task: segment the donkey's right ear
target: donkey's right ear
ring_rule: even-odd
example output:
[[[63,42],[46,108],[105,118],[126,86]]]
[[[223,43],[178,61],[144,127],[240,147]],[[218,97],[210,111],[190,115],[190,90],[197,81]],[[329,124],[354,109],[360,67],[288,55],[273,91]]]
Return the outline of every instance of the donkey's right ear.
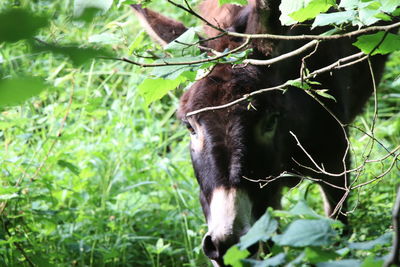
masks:
[[[174,40],[186,31],[187,29],[183,24],[179,22],[164,16],[158,13],[146,8],[142,8],[141,5],[131,5],[134,11],[142,25],[151,38],[163,46],[164,46]]]

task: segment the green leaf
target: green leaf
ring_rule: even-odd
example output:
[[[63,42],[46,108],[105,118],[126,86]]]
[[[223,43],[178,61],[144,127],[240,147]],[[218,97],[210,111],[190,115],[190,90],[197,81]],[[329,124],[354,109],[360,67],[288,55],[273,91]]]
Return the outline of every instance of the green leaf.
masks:
[[[370,5],[366,7],[359,9],[359,11],[358,18],[361,23],[361,26],[366,26],[371,25],[380,20],[377,18],[376,17],[380,12],[378,7],[374,5]],[[373,3],[380,4],[376,2],[375,2]]]
[[[392,18],[388,15],[384,13],[380,13],[376,15],[375,16],[375,17],[381,20],[386,21],[391,21]]]
[[[324,217],[318,214],[308,206],[306,202],[304,200],[300,200],[295,206],[288,211],[290,214],[303,216],[312,219],[319,219],[324,218]]]
[[[310,85],[305,82],[303,82],[295,80],[291,80],[287,81],[287,83],[288,84],[295,87],[306,90],[310,90],[311,89]]]
[[[0,42],[15,42],[19,40],[31,38],[31,37],[35,36],[39,29],[48,26],[48,20],[46,17],[40,16],[35,15],[23,9],[17,8],[6,10],[0,13]]]
[[[331,95],[327,93],[330,90],[326,89],[320,89],[318,90],[314,90],[314,92],[323,97],[326,98],[333,100],[336,102],[337,102],[335,98]]]
[[[319,14],[325,12],[331,7],[335,4],[336,1],[332,0],[311,0],[305,7],[301,9],[290,14],[288,15],[292,18],[299,22],[301,22],[314,18]]]
[[[33,96],[37,95],[47,87],[47,85],[42,78],[34,77],[19,77],[17,78],[13,78],[0,80],[0,106],[10,106],[17,105],[23,102]]]
[[[305,220],[301,219],[295,221],[290,224],[283,234],[273,237],[273,241],[282,246],[300,247],[311,246],[323,246],[331,244],[333,238],[337,233],[332,229],[330,221],[322,219],[320,220]]]
[[[378,33],[367,35],[363,35],[358,37],[356,42],[352,44],[357,47],[366,54],[370,54],[372,51],[372,55],[379,54],[387,54],[395,51],[400,50],[400,35],[396,34],[388,33],[387,34],[383,42],[382,41],[386,32],[378,32]]]
[[[19,188],[15,187],[1,187],[0,190],[0,195],[9,194],[17,193],[19,190]]]
[[[79,167],[78,167],[70,162],[63,160],[59,160],[58,159],[57,164],[60,166],[68,169],[73,173],[76,175],[79,175],[80,174],[80,170]]]
[[[35,254],[31,256],[33,261],[37,266],[44,267],[50,267],[53,265],[51,264],[50,264],[49,260],[43,257],[45,256],[41,255],[40,255],[36,253],[37,254]]]
[[[360,0],[341,0],[339,6],[341,8],[345,8],[343,9],[349,10],[357,8],[359,4]]]
[[[351,249],[364,250],[370,250],[374,248],[375,246],[379,245],[383,245],[390,244],[391,240],[392,242],[393,232],[389,232],[382,235],[376,239],[374,240],[362,242],[355,242],[349,243],[348,247]]]
[[[67,46],[63,46],[45,43],[41,43],[36,43],[32,44],[33,49],[36,51],[53,52],[51,53],[60,54],[69,57],[73,64],[76,66],[82,65],[95,58],[100,57],[111,57],[111,52],[105,48],[85,47],[79,47],[79,45],[75,45],[71,44]]]
[[[347,10],[349,11],[334,12],[326,14],[319,14],[315,19],[313,25],[312,23],[312,28],[329,25],[333,24],[336,25],[340,25],[344,23],[348,23],[348,22],[353,20],[356,15],[356,11],[352,10]]]
[[[316,266],[319,267],[356,267],[360,266],[361,262],[361,261],[354,259],[346,259],[344,260],[335,261],[329,262],[317,263]]]
[[[206,62],[207,63],[202,63],[187,65],[168,65],[154,68],[150,75],[155,78],[160,78],[173,80],[176,79],[184,73],[190,72],[195,73],[202,68],[206,68],[214,63]],[[171,58],[160,60],[155,61],[155,63],[170,63],[185,62],[189,62],[187,63],[198,61],[206,58],[204,54],[194,57],[183,57]]]
[[[305,256],[305,260],[313,264],[320,262],[323,262],[335,259],[339,256],[338,254],[332,251],[323,250],[323,249],[316,247],[308,247],[304,249]]]
[[[278,266],[282,266],[285,262],[286,255],[284,253],[280,253],[278,254],[262,261],[250,259],[247,259],[243,260],[243,263],[245,263],[245,266],[249,265],[253,267],[263,267]]]
[[[236,246],[233,246],[227,251],[223,258],[226,265],[230,265],[234,267],[242,267],[243,265],[243,263],[241,261],[251,254],[246,250],[238,250],[240,249]]]
[[[400,8],[398,8],[394,11],[393,11],[392,15],[395,16],[400,16]]]
[[[226,4],[235,4],[239,5],[244,6],[248,4],[248,0],[219,0],[219,4],[220,6]]]
[[[125,5],[138,4],[139,2],[143,2],[144,2],[145,1],[131,0],[119,0],[117,4],[117,6],[119,9],[121,5]],[[143,3],[142,4],[143,8],[144,7]],[[146,1],[146,2],[150,2],[151,0],[150,1]]]
[[[7,200],[11,199],[16,198],[19,196],[17,193],[14,193],[10,194],[0,194],[0,200]]]
[[[191,53],[191,50],[196,49],[194,50],[198,50],[196,46],[193,45],[199,40],[199,39],[194,28],[190,28],[177,38],[165,46],[164,49],[168,51],[172,51],[176,50],[180,52],[180,53],[184,53],[186,50],[186,53]]]
[[[375,259],[374,255],[370,255],[363,261],[360,267],[371,267],[382,266],[383,262],[384,262],[383,259]]]
[[[278,225],[277,221],[272,218],[268,210],[260,219],[258,219],[246,234],[240,238],[240,242],[238,245],[241,250],[245,249],[257,242],[260,241],[266,241],[271,238],[272,234],[275,232],[278,227]]]
[[[306,1],[304,0],[295,0],[297,1],[289,0],[282,0],[280,5],[279,8],[281,13],[280,20],[282,25],[291,25],[296,23],[297,21],[293,19],[290,15],[291,14],[305,7],[306,5]]]
[[[379,1],[381,5],[380,9],[382,12],[389,13],[393,13],[396,9],[396,8],[400,6],[400,2],[397,0],[381,0]],[[393,14],[391,14],[395,16],[397,15]]]
[[[98,10],[107,11],[111,6],[113,2],[113,0],[75,0],[74,3],[74,16],[78,18],[80,18],[85,17],[84,11],[88,9],[94,11]],[[86,17],[85,20],[88,18],[90,17]],[[85,14],[88,15],[90,14]]]
[[[114,34],[109,33],[105,32],[106,33],[97,34],[89,36],[88,40],[90,44],[91,43],[108,44],[115,44],[120,42],[120,38]]]
[[[80,21],[88,23],[92,22],[95,17],[101,15],[102,11],[103,10],[95,7],[88,7],[77,13],[78,14],[80,15],[75,15],[74,19],[78,21]]]
[[[139,93],[145,98],[145,102],[147,106],[148,105],[155,101],[160,99],[165,95],[171,90],[175,89],[179,84],[186,80],[186,77],[181,76],[174,80],[162,79],[145,79],[138,87]]]
[[[159,238],[156,243],[156,247],[155,245],[156,250],[156,254],[160,254],[161,253],[171,245],[169,244],[165,244],[164,246],[164,240],[161,238]]]

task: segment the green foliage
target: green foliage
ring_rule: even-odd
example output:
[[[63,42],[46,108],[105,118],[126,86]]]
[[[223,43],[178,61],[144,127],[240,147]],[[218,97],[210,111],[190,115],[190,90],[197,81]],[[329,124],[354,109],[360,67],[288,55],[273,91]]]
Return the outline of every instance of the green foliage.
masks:
[[[400,50],[400,35],[392,34],[393,33],[378,32],[378,33],[367,35],[360,36],[354,44],[356,46],[366,54],[373,54],[371,55],[380,54],[386,54],[391,53],[395,51]]]
[[[228,250],[224,256],[224,262],[226,265],[230,265],[234,267],[242,267],[243,265],[242,260],[249,256],[251,254],[246,250],[240,250],[237,246],[233,246]]]
[[[241,250],[245,249],[254,244],[257,242],[262,241],[264,242],[270,239],[272,235],[276,230],[278,226],[278,225],[277,221],[272,218],[269,213],[270,212],[266,212],[252,227],[245,235],[240,238],[240,241],[238,245]]]
[[[59,54],[70,59],[75,66],[82,65],[98,57],[110,57],[111,53],[105,48],[83,47],[78,47],[78,45],[71,45],[65,46],[49,44],[40,44],[34,43],[32,46],[34,51],[41,52],[50,52],[55,54]]]
[[[288,15],[296,21],[301,22],[314,18],[319,14],[323,12],[325,12],[337,2],[333,0],[312,0],[308,2],[306,6]]]
[[[174,80],[162,79],[163,78],[153,79],[146,79],[138,86],[138,90],[140,94],[142,94],[145,99],[146,104],[148,105],[151,103],[160,99],[170,91],[174,89],[180,84],[186,80],[179,77]]]
[[[333,24],[334,25],[341,25],[347,23],[348,23],[357,15],[355,11],[353,10],[345,10],[347,11],[342,11],[334,12],[326,14],[320,14],[316,17],[312,26],[313,28],[318,27],[325,26]]]
[[[236,4],[240,5],[244,6],[242,5],[246,5],[248,4],[248,0],[217,0],[219,1],[219,5],[228,4]]]
[[[189,159],[186,132],[173,117],[183,87],[195,79],[197,71],[209,68],[217,62],[166,66],[149,71],[123,62],[103,59],[107,57],[144,56],[137,59],[143,63],[155,63],[205,60],[207,56],[188,44],[197,43],[197,28],[192,28],[162,51],[141,31],[128,6],[136,1],[91,1],[38,1],[1,1],[0,8],[0,200],[0,266],[30,266],[28,259],[38,266],[206,266],[210,264],[201,251],[201,241],[206,229],[198,200],[198,189]],[[377,266],[388,252],[392,233],[388,231],[398,174],[395,169],[378,182],[354,192],[350,200],[354,212],[348,216],[354,233],[349,237],[339,236],[341,224],[322,216],[318,187],[307,182],[286,193],[282,202],[286,210],[267,212],[226,256],[226,262],[236,266],[314,265],[319,266]],[[373,21],[399,15],[398,1],[389,0],[373,1],[340,1],[340,11],[353,14],[340,19],[335,12],[322,14],[330,2],[310,1],[292,1],[291,8],[282,6],[288,19],[314,20],[315,27],[332,23],[334,27],[347,23],[358,26],[368,25]],[[381,143],[369,158],[380,158],[397,145],[400,137],[400,55],[398,50],[391,57],[379,91],[379,111],[375,127],[375,136]],[[362,131],[351,129],[354,166],[362,160],[371,142],[366,134],[370,132],[374,108],[372,100],[364,114],[355,123]],[[375,49],[383,34],[360,36],[358,41],[361,51],[379,53],[396,50],[398,35],[392,33]],[[165,1],[142,1],[190,25],[195,21],[180,10],[165,5]],[[259,260],[247,259],[246,247],[272,239],[277,241],[267,254],[261,253]],[[381,163],[367,165],[358,182],[368,181],[387,169],[391,158]],[[245,51],[223,57],[218,62],[241,63],[250,51]],[[325,90],[314,90],[312,81],[294,84],[328,98]]]
[[[44,80],[37,77],[17,77],[13,78],[0,80],[0,107],[5,106],[17,105],[23,103],[27,99],[33,96],[37,95],[47,87],[47,86]]]
[[[104,12],[108,10],[111,6],[113,2],[112,0],[74,0],[74,16],[77,18],[82,19],[87,22],[92,20],[94,15],[96,14],[96,10],[100,10]]]
[[[289,245],[295,247],[318,246],[327,246],[333,242],[333,238],[337,233],[333,230],[329,221],[324,219],[318,220],[304,220],[300,219],[295,221],[290,224],[283,234],[275,236],[272,241],[281,246]]]
[[[280,253],[276,255],[261,261],[260,260],[256,260],[246,259],[241,262],[243,262],[245,266],[261,267],[280,266],[285,263],[285,253]]]
[[[12,8],[4,10],[0,13],[0,42],[16,42],[16,41],[30,38],[36,35],[39,29],[48,26],[48,17],[35,15],[27,10],[19,8]]]
[[[387,21],[391,19],[390,15],[397,16],[395,13],[400,4],[398,1],[392,0],[341,0],[338,6],[335,1],[321,0],[309,0],[297,1],[283,0],[280,5],[280,9],[282,13],[280,20],[283,25],[290,25],[308,20],[314,19],[312,26],[312,28],[330,25],[339,25],[349,24],[360,27],[371,25],[381,20]],[[329,10],[331,12],[324,13]]]
[[[344,227],[341,223],[325,218],[317,213],[307,205],[305,201],[298,201],[290,211],[268,211],[256,222],[245,236],[243,236],[238,244],[229,249],[224,258],[224,262],[233,266],[251,266],[255,267],[268,266],[273,266],[310,264],[318,266],[380,266],[383,262],[375,253],[371,254],[363,261],[349,258],[361,250],[367,250],[371,252],[379,252],[378,245],[381,249],[391,244],[393,233],[389,231],[375,240],[364,242],[345,242],[346,237],[342,237],[342,242],[338,242],[341,238],[336,229]],[[274,246],[263,260],[256,260],[244,259],[247,257],[246,248],[258,241],[265,241],[272,237],[274,242]],[[278,228],[277,220],[272,218],[271,213],[278,218],[290,218],[287,226],[282,222]],[[351,250],[352,254],[348,255]]]
[[[306,247],[304,251],[305,258],[304,256],[305,261],[309,262],[312,264],[329,261],[330,260],[334,260],[340,256],[336,253],[337,252],[322,249],[318,247]]]

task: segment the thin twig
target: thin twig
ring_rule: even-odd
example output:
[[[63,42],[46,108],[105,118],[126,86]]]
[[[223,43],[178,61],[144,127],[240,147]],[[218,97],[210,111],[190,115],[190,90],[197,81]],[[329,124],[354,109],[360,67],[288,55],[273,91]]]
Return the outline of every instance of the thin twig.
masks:
[[[208,111],[213,111],[230,107],[246,100],[250,98],[255,95],[261,94],[266,92],[279,90],[280,91],[284,92],[286,90],[282,89],[287,86],[286,83],[285,84],[278,86],[262,89],[253,92],[245,95],[242,97],[226,104],[215,106],[213,106],[207,107],[190,112],[186,114],[186,118],[201,113]]]
[[[361,183],[351,187],[350,189],[352,190],[357,188],[362,187],[369,184],[374,182],[380,179],[386,175],[392,170],[396,163],[399,159],[400,153],[397,153],[393,159],[389,167],[384,172],[377,176],[375,178],[363,183]]]
[[[352,31],[347,33],[330,35],[303,35],[291,36],[285,35],[265,34],[248,34],[228,31],[217,26],[211,23],[204,18],[199,14],[192,9],[185,0],[188,7],[178,4],[170,0],[168,2],[192,15],[196,17],[202,21],[207,25],[220,32],[225,35],[244,38],[255,39],[285,40],[332,40],[345,38],[349,38],[361,35],[366,33],[378,31],[389,31],[396,28],[400,28],[400,22],[394,23],[389,25],[381,26],[373,26],[358,30]]]
[[[271,59],[263,60],[251,59],[247,59],[243,61],[244,64],[259,65],[270,65],[275,63],[300,54],[317,45],[319,41],[315,40],[313,40],[299,48],[290,52],[276,57]]]
[[[366,33],[380,31],[389,31],[396,28],[400,28],[400,22],[399,22],[388,25],[382,26],[373,26],[358,30],[342,34],[326,35],[295,35],[291,36],[287,35],[262,34],[247,34],[234,32],[226,31],[226,35],[230,36],[246,38],[255,39],[259,39],[282,40],[334,40],[353,37],[361,35]]]
[[[290,85],[290,82],[286,82],[277,86],[256,90],[249,94],[247,94],[240,98],[226,104],[217,106],[213,106],[207,107],[190,112],[186,114],[186,118],[203,112],[217,110],[229,107],[244,101],[255,95],[261,94],[267,92],[276,90],[285,91],[284,88]],[[307,79],[314,78],[323,73],[331,71],[335,69],[341,69],[344,65],[341,64],[348,61],[353,59],[358,58],[365,54],[361,52],[342,58],[331,64],[323,68],[317,70],[311,73],[304,78]],[[349,63],[349,64],[354,63],[352,64],[358,63],[358,60]],[[302,78],[298,78],[292,81],[300,81]],[[364,61],[367,58],[363,58]]]
[[[167,62],[168,59],[165,59],[166,61],[158,63],[143,63],[131,60],[125,57],[121,58],[105,57],[100,57],[98,58],[106,59],[117,60],[125,62],[142,67],[155,67],[170,66],[191,65],[206,63],[215,61],[239,51],[248,46],[250,40],[246,39],[244,43],[228,52],[222,53],[213,57],[197,60],[188,61],[176,62]]]

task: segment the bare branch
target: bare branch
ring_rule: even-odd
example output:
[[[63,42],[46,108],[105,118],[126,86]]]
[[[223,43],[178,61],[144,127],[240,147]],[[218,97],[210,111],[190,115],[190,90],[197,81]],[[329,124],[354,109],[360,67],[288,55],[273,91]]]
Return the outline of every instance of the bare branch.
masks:
[[[382,26],[373,26],[358,30],[352,31],[347,33],[330,35],[295,35],[291,36],[285,35],[263,34],[248,34],[232,32],[226,31],[226,35],[230,36],[246,38],[255,39],[259,39],[282,40],[333,40],[358,36],[366,33],[378,31],[389,31],[400,27],[400,22],[399,22],[388,25]]]
[[[384,172],[377,176],[375,178],[368,181],[351,187],[351,190],[367,185],[376,181],[380,179],[389,173],[393,168],[398,160],[400,160],[399,155],[400,157],[400,153],[396,153],[390,165]]]
[[[186,114],[186,118],[203,112],[209,111],[213,111],[230,107],[246,100],[252,97],[252,96],[271,91],[279,90],[280,91],[285,91],[283,88],[287,85],[285,84],[282,85],[269,88],[261,89],[245,95],[242,97],[233,101],[223,105],[207,107],[190,112]]]
[[[275,63],[300,54],[317,45],[319,41],[315,40],[312,41],[297,49],[285,54],[276,57],[271,59],[266,60],[248,59],[244,60],[243,62],[244,64],[259,65],[270,65]]]
[[[335,188],[346,191],[347,189],[328,182],[326,180],[310,177],[285,171],[283,172],[277,176],[269,176],[265,178],[259,179],[254,179],[243,176],[242,177],[247,180],[254,182],[259,183],[260,187],[261,188],[265,187],[265,186],[274,181],[281,178],[293,177],[298,178],[304,180],[308,180],[319,183],[323,183]]]
[[[188,5],[187,1],[185,1],[187,7],[176,3],[170,0],[168,2],[192,15],[196,17],[202,21],[207,25],[221,32],[221,34],[230,36],[253,39],[259,39],[282,40],[332,40],[346,38],[354,37],[360,35],[371,32],[380,31],[389,31],[400,27],[400,22],[394,23],[389,25],[381,26],[373,26],[358,30],[352,31],[347,33],[330,35],[303,35],[291,36],[285,35],[263,34],[250,34],[240,33],[228,31],[217,26],[213,24],[208,21],[195,11]]]
[[[221,53],[213,57],[208,58],[204,59],[190,61],[174,62],[169,62],[165,61],[160,63],[143,63],[131,60],[127,58],[123,57],[124,58],[120,58],[100,57],[103,59],[108,59],[117,60],[125,62],[142,67],[155,67],[170,66],[191,65],[199,64],[203,63],[212,62],[220,59],[224,57],[239,51],[248,46],[249,42],[249,39],[246,39],[245,42],[236,48],[224,53]]]
[[[212,106],[200,109],[187,113],[186,117],[192,116],[203,112],[217,110],[229,107],[244,101],[248,99],[253,96],[267,92],[276,90],[285,91],[284,89],[290,85],[290,81],[280,85],[268,88],[260,89],[253,92],[249,94],[247,94],[240,98],[226,104],[218,106]],[[349,64],[354,64],[359,62],[360,60],[353,61],[343,65],[342,64],[354,59],[358,58],[364,55],[363,51],[355,54],[342,58],[331,64],[323,68],[317,70],[311,73],[304,78],[305,79],[315,78],[317,76],[323,73],[331,71],[335,69],[340,69],[345,66],[349,66]],[[364,60],[369,56],[365,56],[360,59]],[[301,81],[300,77],[293,81]]]

